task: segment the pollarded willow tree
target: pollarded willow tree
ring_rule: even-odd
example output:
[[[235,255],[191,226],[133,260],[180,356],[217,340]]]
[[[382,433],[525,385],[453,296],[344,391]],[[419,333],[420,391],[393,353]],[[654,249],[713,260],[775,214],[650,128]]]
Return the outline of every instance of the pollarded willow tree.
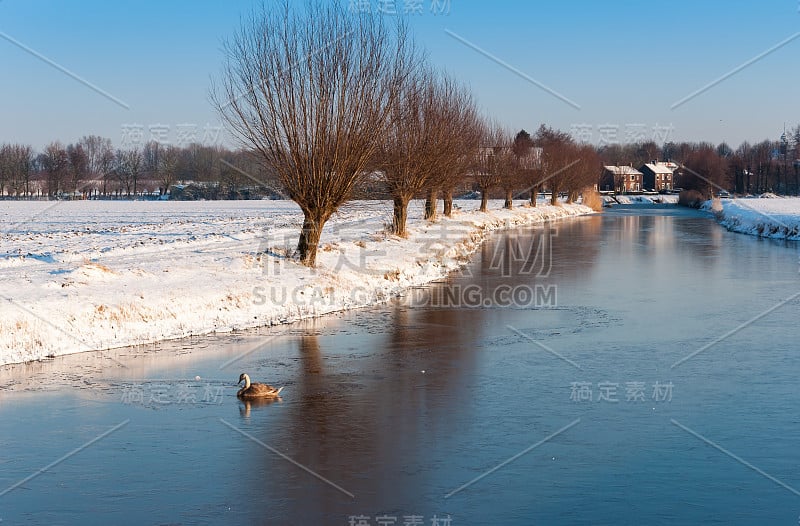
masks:
[[[428,184],[428,193],[425,206],[425,219],[436,219],[436,203],[439,193],[443,194],[445,216],[451,216],[452,210],[453,192],[456,186],[467,181],[471,166],[480,146],[480,137],[481,119],[477,105],[470,91],[465,86],[460,86],[446,76],[443,80],[443,96],[441,101],[442,115],[440,124],[446,132],[435,157],[436,163]]]
[[[212,91],[212,100],[232,134],[246,147],[254,149],[265,169],[276,174],[289,197],[301,207],[304,219],[297,249],[302,263],[314,267],[321,232],[328,219],[350,196],[358,179],[366,174],[375,155],[378,139],[385,133],[390,113],[401,87],[413,69],[417,54],[402,21],[390,29],[378,15],[354,12],[339,2],[329,3],[315,0],[300,8],[287,0],[279,6],[262,7],[226,44],[226,58],[220,85]]]
[[[502,185],[504,174],[508,173],[513,154],[510,148],[510,141],[508,131],[495,121],[484,126],[481,139],[482,145],[479,150],[474,177],[475,185],[481,194],[481,203],[479,211],[484,212],[488,210],[489,193],[495,188]]]
[[[504,209],[513,209],[513,203],[514,193],[525,185],[523,178],[522,165],[515,149],[516,143],[514,134],[508,129],[498,130],[499,137],[500,137],[495,154],[496,161],[500,170],[500,181],[499,185],[503,190],[505,199],[504,204]]]
[[[480,151],[482,127],[482,118],[478,113],[477,108],[473,107],[464,113],[457,137],[460,143],[459,149],[460,153],[452,162],[445,167],[442,176],[440,189],[442,193],[443,203],[443,212],[446,217],[452,216],[453,202],[453,194],[457,186],[461,185],[470,180],[475,170],[476,160]]]
[[[393,200],[393,217],[392,230],[396,235],[405,236],[408,204],[418,192],[425,188],[433,169],[431,162],[436,140],[436,85],[434,76],[430,70],[422,69],[414,74],[403,86],[399,96],[391,107],[391,124],[380,140],[376,158],[376,164],[380,171],[389,193]]]
[[[537,131],[534,140],[536,145],[542,148],[541,159],[542,175],[541,184],[546,184],[551,190],[551,205],[558,205],[559,192],[565,188],[570,176],[570,168],[579,162],[576,151],[574,139],[567,133],[543,125]]]
[[[393,199],[393,230],[396,235],[405,236],[408,204],[415,196],[440,184],[440,174],[445,173],[463,152],[463,145],[457,133],[465,113],[475,106],[469,91],[444,74],[422,69],[410,78],[404,86],[400,97],[392,109],[391,125],[382,138],[378,152],[377,162],[387,188]]]
[[[580,161],[570,168],[570,175],[566,185],[568,192],[567,203],[571,203],[576,202],[580,194],[593,190],[598,181],[598,174],[602,173],[602,163],[596,149],[593,146],[585,144],[581,145],[576,144],[574,147],[575,151],[575,157]]]

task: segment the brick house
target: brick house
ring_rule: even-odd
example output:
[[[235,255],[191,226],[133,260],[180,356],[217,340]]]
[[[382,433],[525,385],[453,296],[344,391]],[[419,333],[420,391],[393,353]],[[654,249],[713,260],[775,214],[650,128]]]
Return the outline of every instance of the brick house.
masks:
[[[654,161],[651,163],[646,163],[639,169],[643,175],[643,188],[647,190],[661,191],[664,190],[672,190],[674,187],[673,171],[678,167],[675,163]]]
[[[617,166],[605,165],[600,179],[599,190],[606,191],[612,190],[619,193],[641,192],[643,189],[643,173],[631,166]]]

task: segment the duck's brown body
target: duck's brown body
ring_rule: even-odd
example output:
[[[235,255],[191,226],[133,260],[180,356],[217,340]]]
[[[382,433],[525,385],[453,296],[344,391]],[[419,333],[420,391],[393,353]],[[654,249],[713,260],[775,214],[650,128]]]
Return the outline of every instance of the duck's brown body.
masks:
[[[251,383],[249,376],[243,372],[240,376],[239,383],[243,381],[246,383],[237,393],[237,397],[244,399],[252,399],[273,398],[278,397],[283,388],[284,387],[276,388],[267,384],[259,383]]]

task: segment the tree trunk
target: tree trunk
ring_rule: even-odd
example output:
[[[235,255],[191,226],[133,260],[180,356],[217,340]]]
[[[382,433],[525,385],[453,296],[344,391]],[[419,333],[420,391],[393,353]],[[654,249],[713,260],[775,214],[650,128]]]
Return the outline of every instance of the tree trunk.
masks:
[[[402,237],[406,237],[407,210],[410,199],[402,197],[394,197],[393,218],[393,228],[394,234]]]
[[[509,210],[513,209],[513,191],[511,190],[506,190],[505,202],[504,203],[504,208]]]
[[[537,199],[539,191],[538,186],[534,186],[531,190],[531,194],[530,201],[531,207],[536,207],[537,203]]]
[[[438,195],[438,190],[434,189],[430,189],[426,198],[424,218],[427,220],[436,220],[436,202]]]
[[[452,217],[453,199],[452,190],[446,190],[443,195],[444,207],[444,212],[443,212],[446,217]]]
[[[482,189],[481,192],[481,203],[479,211],[483,212],[487,212],[488,208],[488,190],[486,189]]]
[[[557,206],[558,204],[558,196],[559,198],[558,191],[558,187],[554,185],[551,189],[551,205],[553,206]]]
[[[571,190],[568,193],[567,204],[571,204],[577,200],[577,191]]]
[[[316,258],[318,246],[322,230],[327,219],[320,216],[316,217],[308,212],[304,212],[304,220],[297,248],[300,258],[302,264],[313,268],[316,264]]]

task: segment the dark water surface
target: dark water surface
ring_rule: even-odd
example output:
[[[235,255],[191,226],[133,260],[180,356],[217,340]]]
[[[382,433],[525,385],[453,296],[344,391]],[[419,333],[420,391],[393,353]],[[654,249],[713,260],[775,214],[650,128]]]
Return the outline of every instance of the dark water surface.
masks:
[[[44,362],[0,368],[0,522],[7,524],[404,524],[797,524],[800,511],[800,356],[798,244],[769,241],[726,232],[704,215],[676,208],[619,208],[602,215],[494,235],[464,272],[391,304],[290,326],[99,353],[85,353]],[[259,381],[286,386],[281,402],[248,406],[235,399],[235,381],[243,370]]]

